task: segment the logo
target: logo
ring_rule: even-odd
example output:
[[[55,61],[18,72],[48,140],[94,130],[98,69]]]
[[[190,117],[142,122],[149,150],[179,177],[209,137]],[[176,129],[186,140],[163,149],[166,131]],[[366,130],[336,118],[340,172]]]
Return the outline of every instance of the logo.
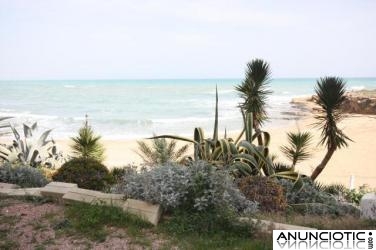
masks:
[[[376,249],[375,245],[376,235],[376,230],[273,230],[273,250],[308,249]]]

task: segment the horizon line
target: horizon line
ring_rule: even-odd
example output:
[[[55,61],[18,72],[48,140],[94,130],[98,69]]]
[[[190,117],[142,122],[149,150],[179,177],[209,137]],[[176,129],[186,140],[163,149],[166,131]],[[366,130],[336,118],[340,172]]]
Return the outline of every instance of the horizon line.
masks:
[[[75,79],[71,78],[65,78],[60,79],[56,78],[48,79],[0,79],[0,81],[125,81],[123,80],[129,81],[133,81],[156,80],[165,80],[169,81],[176,80],[237,80],[244,79],[244,77],[241,78],[237,77],[214,77],[212,78],[207,77],[203,78],[97,78],[99,79],[91,78],[79,78]],[[271,80],[278,79],[318,79],[322,77],[272,77]],[[359,79],[376,78],[376,76],[345,76],[344,79]]]

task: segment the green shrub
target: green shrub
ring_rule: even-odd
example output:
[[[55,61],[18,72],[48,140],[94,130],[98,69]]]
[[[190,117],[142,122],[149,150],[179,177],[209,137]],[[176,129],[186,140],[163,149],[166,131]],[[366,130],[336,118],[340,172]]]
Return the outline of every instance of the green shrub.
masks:
[[[43,174],[39,169],[33,168],[29,166],[23,165],[11,165],[10,163],[6,163],[0,167],[0,182],[16,184],[24,188],[37,187],[41,187],[45,186],[48,182],[47,178]]]
[[[345,189],[344,194],[343,194],[346,200],[352,203],[359,205],[361,199],[366,193],[375,192],[376,190],[374,189],[369,188],[367,185],[363,185],[356,189]]]
[[[95,190],[103,190],[109,186],[113,181],[109,172],[106,166],[97,161],[93,159],[75,158],[62,165],[52,177],[53,181],[58,181],[71,183],[75,183],[79,186],[77,187]]]
[[[328,193],[348,202],[353,203],[357,205],[359,205],[361,198],[367,193],[375,192],[376,189],[369,188],[366,184],[361,186],[357,189],[351,189],[347,188],[342,184],[331,184],[327,185],[316,182],[314,182],[314,186],[315,186],[317,190]]]
[[[284,210],[287,206],[287,202],[284,193],[283,187],[278,183],[272,179],[267,177],[261,176],[249,176],[241,178],[238,182],[238,187],[246,197],[250,200],[258,202],[261,210],[268,211],[279,211]]]
[[[115,183],[118,183],[122,181],[125,175],[134,173],[135,169],[137,169],[137,167],[136,166],[128,165],[129,166],[119,167],[114,167],[110,170],[110,174],[112,177]]]

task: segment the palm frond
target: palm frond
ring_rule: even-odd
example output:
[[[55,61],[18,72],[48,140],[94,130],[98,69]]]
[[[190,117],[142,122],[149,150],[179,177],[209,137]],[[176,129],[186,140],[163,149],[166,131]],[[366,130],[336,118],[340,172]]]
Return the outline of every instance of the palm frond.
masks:
[[[188,150],[188,145],[185,145],[177,149],[177,140],[170,140],[168,141],[164,138],[153,138],[151,145],[149,145],[142,141],[137,141],[138,146],[138,150],[137,154],[141,157],[145,164],[149,165],[153,165],[162,164],[169,162],[180,162],[183,160],[184,156]]]
[[[309,148],[310,145],[312,141],[312,135],[308,132],[298,132],[296,133],[290,132],[288,133],[287,133],[289,145],[287,146],[283,146],[282,145],[281,150],[289,160],[291,160],[293,166],[294,166],[299,162],[300,162],[309,158],[312,154]]]

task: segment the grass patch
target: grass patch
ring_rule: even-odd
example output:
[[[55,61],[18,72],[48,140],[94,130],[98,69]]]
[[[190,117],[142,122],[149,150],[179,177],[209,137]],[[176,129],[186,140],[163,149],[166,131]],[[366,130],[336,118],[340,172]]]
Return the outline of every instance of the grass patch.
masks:
[[[62,224],[63,228],[73,230],[72,234],[80,234],[85,236],[92,240],[99,241],[104,241],[108,234],[106,227],[111,226],[123,228],[126,228],[129,235],[135,237],[140,237],[142,229],[151,228],[152,225],[142,220],[137,216],[124,212],[121,208],[101,205],[94,205],[82,203],[73,203],[65,208],[65,216],[67,220]]]
[[[8,236],[10,233],[12,229],[12,227],[18,220],[19,219],[15,216],[8,216],[0,215],[0,226],[1,224],[0,231],[0,249],[15,249],[18,247],[18,243],[8,238]]]
[[[24,196],[19,196],[15,197],[16,199],[30,203],[38,205],[41,205],[47,203],[52,203],[53,201],[53,199],[49,197],[43,197],[28,195]]]
[[[276,222],[296,225],[314,228],[321,230],[373,230],[376,226],[376,221],[368,220],[360,218],[356,216],[348,215],[343,216],[327,215],[326,216],[320,215],[304,215],[297,213],[291,212],[289,213],[260,213],[257,215],[258,219],[262,219],[269,220]]]
[[[250,223],[241,223],[234,214],[229,211],[220,210],[203,212],[197,212],[178,210],[173,215],[171,218],[161,224],[159,228],[160,232],[168,234],[172,236],[171,241],[183,249],[272,249],[271,240],[262,241],[262,239],[257,240],[253,237],[257,231],[256,226]]]

